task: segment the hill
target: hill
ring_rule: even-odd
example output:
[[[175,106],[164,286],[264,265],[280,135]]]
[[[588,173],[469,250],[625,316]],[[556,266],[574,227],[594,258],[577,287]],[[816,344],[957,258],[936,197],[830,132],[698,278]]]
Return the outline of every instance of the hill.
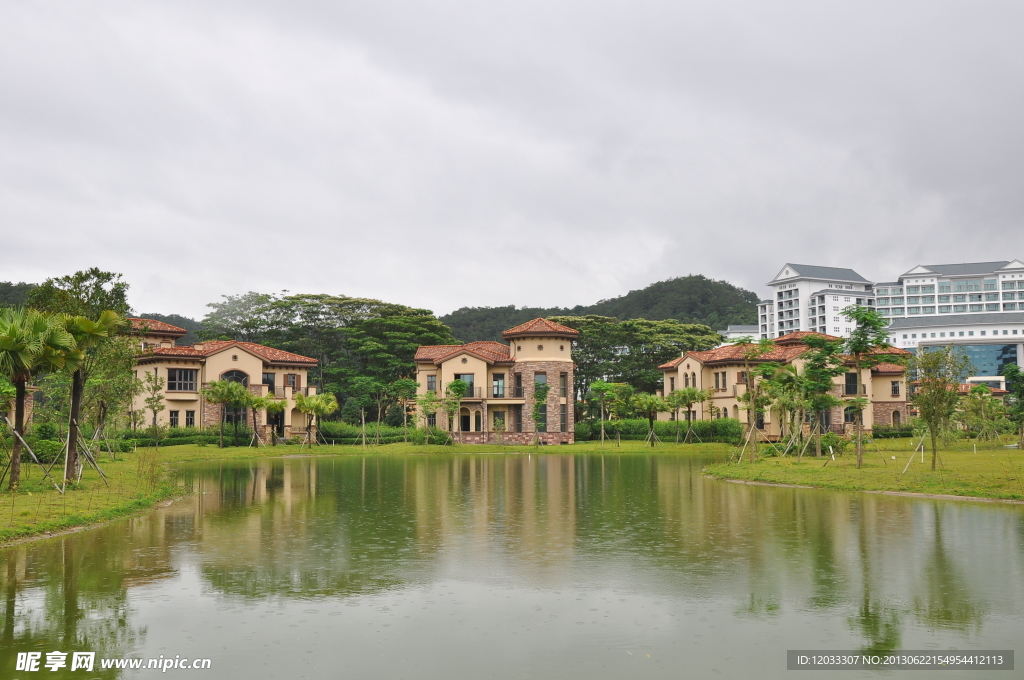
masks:
[[[676,319],[683,322],[708,325],[715,330],[720,330],[731,324],[755,324],[758,295],[723,281],[712,280],[700,275],[690,275],[654,283],[641,290],[635,290],[619,297],[600,301],[592,305],[569,308],[518,308],[514,306],[462,308],[438,319],[450,327],[454,336],[462,341],[485,340],[501,340],[502,331],[540,316],[581,316],[590,314],[614,317],[621,320],[639,318],[655,320]]]
[[[25,304],[28,293],[31,289],[35,288],[37,284],[26,283],[0,282],[0,306],[20,306]]]

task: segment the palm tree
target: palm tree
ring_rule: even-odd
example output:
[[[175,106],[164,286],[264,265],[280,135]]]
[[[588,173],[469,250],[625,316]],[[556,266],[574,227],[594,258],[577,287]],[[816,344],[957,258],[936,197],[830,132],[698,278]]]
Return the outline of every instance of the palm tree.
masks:
[[[10,473],[9,490],[15,490],[20,482],[20,459],[22,447],[21,437],[24,432],[24,416],[28,382],[35,371],[42,369],[56,370],[64,366],[65,353],[74,349],[74,340],[65,328],[61,318],[25,308],[9,308],[0,311],[0,372],[12,382],[15,388],[15,409],[14,436]]]
[[[338,401],[333,393],[323,393],[317,395],[307,396],[300,394],[295,395],[296,408],[307,416],[307,436],[312,444],[314,440],[311,438],[321,417],[334,413],[338,408]]]
[[[65,482],[74,480],[78,459],[79,420],[85,384],[90,370],[88,351],[102,340],[111,336],[125,321],[115,312],[106,310],[94,321],[84,316],[65,317],[65,327],[75,341],[75,348],[67,353],[66,368],[73,370],[72,381],[67,454],[65,464]]]
[[[283,413],[287,405],[286,401],[282,399],[276,399],[269,393],[266,397],[262,398],[262,406],[265,410],[267,414],[268,425],[270,420],[269,416],[272,414],[279,414]],[[277,435],[276,426],[271,426],[270,430],[272,446],[276,446]]]
[[[221,405],[220,429],[219,431],[220,447],[224,448],[224,425],[226,418],[226,410],[229,405],[237,408],[247,405],[252,395],[241,383],[228,380],[210,382],[202,391],[203,395],[209,403]],[[235,446],[237,444],[238,418],[234,419]]]

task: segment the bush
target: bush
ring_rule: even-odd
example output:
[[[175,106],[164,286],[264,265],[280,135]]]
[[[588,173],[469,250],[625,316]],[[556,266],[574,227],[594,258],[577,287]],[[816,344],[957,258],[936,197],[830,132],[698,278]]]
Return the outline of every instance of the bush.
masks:
[[[40,440],[54,441],[58,440],[59,436],[57,426],[51,423],[47,423],[39,423],[33,426],[32,431],[33,436]]]
[[[831,447],[832,452],[836,454],[841,454],[850,442],[850,440],[837,434],[832,432],[828,432],[821,437],[821,444],[823,452],[828,450]]]
[[[729,418],[712,420],[696,420],[689,424],[692,433],[691,441],[736,443],[741,440],[743,427],[738,420]],[[618,438],[628,440],[645,440],[649,432],[649,423],[647,419],[605,420],[605,438]],[[656,435],[663,441],[675,441],[678,435],[680,442],[686,435],[688,425],[687,421],[655,421],[654,427]],[[593,421],[576,422],[574,429],[577,441],[592,441],[600,439],[600,421]]]
[[[410,430],[409,442],[419,445],[423,445],[427,443],[427,435],[429,431],[429,440],[430,444],[445,445],[453,445],[452,440],[447,431],[433,427]]]
[[[35,437],[26,437],[25,440],[42,463],[50,463],[62,457],[64,450],[64,444],[58,441]],[[31,462],[32,458],[28,451],[23,449],[21,460]]]
[[[912,437],[914,433],[913,427],[909,425],[897,427],[882,425],[874,425],[871,431],[871,436],[878,439],[899,438],[905,438]]]

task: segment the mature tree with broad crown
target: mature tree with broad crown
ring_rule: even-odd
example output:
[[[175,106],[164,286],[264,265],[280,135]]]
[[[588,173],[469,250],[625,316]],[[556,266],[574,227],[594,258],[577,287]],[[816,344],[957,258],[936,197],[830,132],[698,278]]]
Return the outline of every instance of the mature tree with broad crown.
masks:
[[[97,320],[104,311],[111,311],[123,317],[131,315],[131,308],[127,301],[128,284],[122,280],[122,275],[118,273],[106,272],[94,267],[87,270],[77,272],[69,276],[47,279],[44,283],[30,291],[28,297],[28,306],[41,311],[72,316],[81,316]]]
[[[857,382],[857,395],[850,402],[857,412],[856,428],[857,436],[857,467],[861,469],[863,462],[863,410],[868,402],[864,395],[861,371],[865,368],[871,368],[885,362],[901,363],[902,359],[894,354],[886,354],[885,350],[893,349],[889,343],[889,328],[890,321],[881,316],[874,308],[851,306],[843,310],[843,316],[857,324],[846,343],[846,352],[852,356]]]
[[[931,469],[936,471],[937,445],[940,437],[949,426],[960,401],[959,391],[960,379],[972,364],[962,349],[951,346],[928,348],[919,347],[916,354],[911,359],[910,368],[915,377],[915,384],[911,399],[918,411],[918,416],[926,425],[932,446],[932,458]]]

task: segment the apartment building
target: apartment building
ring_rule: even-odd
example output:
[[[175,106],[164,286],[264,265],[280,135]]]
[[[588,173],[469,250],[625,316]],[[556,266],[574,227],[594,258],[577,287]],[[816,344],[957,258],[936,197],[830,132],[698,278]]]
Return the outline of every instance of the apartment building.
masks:
[[[841,314],[841,310],[852,305],[874,305],[875,296],[872,283],[852,269],[786,263],[769,285],[772,295],[758,304],[758,336],[762,338],[777,338],[796,332],[814,332],[842,337],[848,337],[854,325]]]

